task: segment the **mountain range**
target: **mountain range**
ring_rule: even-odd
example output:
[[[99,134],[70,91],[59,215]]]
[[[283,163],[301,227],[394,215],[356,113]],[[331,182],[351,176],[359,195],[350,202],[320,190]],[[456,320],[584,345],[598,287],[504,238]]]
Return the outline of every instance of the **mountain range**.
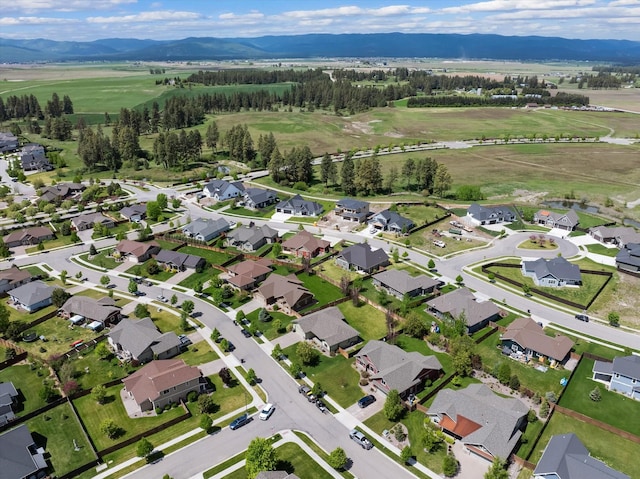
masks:
[[[331,57],[381,58],[404,57],[513,60],[565,60],[631,63],[640,61],[640,42],[623,40],[581,40],[556,37],[524,36],[505,36],[489,34],[419,34],[381,33],[377,34],[315,34],[284,36],[266,36],[254,38],[220,38],[206,37],[164,41],[115,38],[83,42],[39,39],[21,40],[0,38],[0,63],[62,62],[67,61],[168,61],[300,58]]]

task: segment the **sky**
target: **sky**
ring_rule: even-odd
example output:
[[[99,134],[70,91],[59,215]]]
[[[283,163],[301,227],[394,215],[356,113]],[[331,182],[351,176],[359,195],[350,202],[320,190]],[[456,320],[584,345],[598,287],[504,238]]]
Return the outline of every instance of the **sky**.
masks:
[[[505,35],[534,35],[584,39],[623,39],[640,41],[640,0],[498,0],[478,1],[468,0],[405,2],[346,0],[182,0],[178,1],[118,0],[3,0],[0,12],[0,37],[20,39],[35,38],[84,41],[106,38],[132,38],[164,40],[192,37],[253,37],[267,35],[292,35],[310,33],[376,33],[391,32],[414,33],[489,33]]]

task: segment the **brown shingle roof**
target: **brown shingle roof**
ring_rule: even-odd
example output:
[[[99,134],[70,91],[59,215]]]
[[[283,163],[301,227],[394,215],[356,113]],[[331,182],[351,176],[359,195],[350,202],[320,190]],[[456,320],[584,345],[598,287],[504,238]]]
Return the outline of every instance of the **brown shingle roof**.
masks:
[[[161,392],[171,388],[188,382],[200,377],[201,373],[197,367],[193,366],[188,366],[183,360],[177,359],[170,359],[168,360],[154,360],[143,367],[123,380],[126,389],[131,393],[138,404],[142,404],[146,400],[154,401],[159,398]]]
[[[302,230],[292,237],[282,243],[283,248],[291,250],[305,250],[311,252],[313,252],[319,249],[326,249],[330,244],[328,241],[317,238],[305,230]]]
[[[17,241],[21,241],[28,235],[39,239],[40,238],[49,236],[53,234],[49,228],[41,226],[37,226],[35,227],[31,227],[16,231],[12,232],[6,236],[5,235],[4,242],[9,243]]]
[[[553,337],[547,336],[544,332],[542,327],[530,318],[519,318],[510,324],[502,335],[502,340],[510,340],[515,342],[524,348],[530,349],[542,355],[549,357],[561,362],[570,351],[574,344],[568,337],[560,335]]]
[[[137,257],[143,256],[145,254],[152,248],[160,248],[160,246],[157,242],[153,241],[146,243],[141,242],[137,241],[124,239],[119,242],[115,249],[119,252],[125,254],[130,254]]]
[[[283,298],[292,309],[305,295],[311,295],[310,291],[303,286],[303,282],[298,279],[295,275],[291,274],[287,276],[283,276],[278,274],[271,274],[258,289],[259,293],[266,299],[272,298],[276,299]]]

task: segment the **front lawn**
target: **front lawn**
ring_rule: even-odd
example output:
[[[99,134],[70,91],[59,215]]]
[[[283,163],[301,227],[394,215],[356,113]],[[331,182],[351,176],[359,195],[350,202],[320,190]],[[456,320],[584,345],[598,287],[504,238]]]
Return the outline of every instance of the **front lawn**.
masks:
[[[183,333],[180,327],[181,318],[162,307],[158,308],[147,306],[152,320],[158,329],[163,333],[171,331],[175,332],[178,335]]]
[[[590,253],[598,254],[606,256],[612,257],[616,257],[620,250],[614,247],[607,247],[603,245],[598,243],[599,244],[590,244],[584,245]]]
[[[126,273],[137,276],[144,276],[161,282],[166,281],[174,276],[175,272],[166,271],[161,268],[159,272],[155,274],[148,274],[145,264],[138,263],[131,267],[126,270]]]
[[[179,355],[178,358],[184,360],[187,365],[196,366],[213,361],[219,358],[215,351],[211,347],[207,341],[203,340],[189,346],[187,350]]]
[[[269,311],[269,315],[272,317],[271,321],[266,322],[262,322],[258,320],[260,308],[259,308],[246,315],[247,318],[255,329],[261,331],[262,333],[267,339],[272,340],[278,337],[285,332],[287,327],[295,318],[280,312],[274,311]],[[278,332],[274,326],[274,321],[276,320],[280,321],[280,332]]]
[[[19,395],[19,400],[18,404],[14,409],[15,415],[20,416],[43,407],[46,403],[41,399],[39,394],[42,388],[43,382],[49,375],[49,370],[45,367],[40,367],[21,364],[15,365],[0,371],[0,382],[12,382]]]
[[[84,434],[82,429],[68,403],[64,403],[27,421],[27,425],[34,438],[37,447],[43,447],[50,456],[50,461],[56,476],[59,477],[95,459],[92,449]],[[76,450],[75,445],[79,446]]]
[[[640,437],[640,403],[622,395],[608,390],[604,385],[591,379],[594,360],[583,358],[568,385],[559,403],[562,406],[636,435]],[[589,398],[589,394],[596,386],[599,387],[602,399],[598,402],[594,402]]]
[[[317,302],[304,309],[318,308],[317,307],[323,306],[344,296],[343,295],[339,288],[316,275],[305,273],[301,273],[296,277],[303,282],[304,286],[312,292]]]
[[[123,262],[117,262],[110,254],[113,250],[113,248],[109,248],[98,252],[98,254],[94,256],[90,256],[90,253],[84,253],[79,256],[82,260],[95,265],[101,268],[112,270],[119,266]]]
[[[352,301],[346,301],[338,306],[348,323],[359,332],[361,337],[366,341],[372,339],[379,340],[387,335],[387,329],[385,315],[383,312],[367,304],[360,304],[358,307],[354,306]]]
[[[44,249],[40,250],[38,246],[34,246],[26,248],[25,251],[27,254],[34,253],[44,250],[48,250],[72,245],[72,244],[76,244],[79,242],[73,243],[71,240],[72,236],[70,234],[69,236],[57,235],[56,238],[50,240],[46,240],[42,242]]]

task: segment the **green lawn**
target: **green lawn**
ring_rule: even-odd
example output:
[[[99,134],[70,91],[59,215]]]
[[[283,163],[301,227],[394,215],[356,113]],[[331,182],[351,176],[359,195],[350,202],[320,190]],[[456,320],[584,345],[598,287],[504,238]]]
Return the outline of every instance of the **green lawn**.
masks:
[[[27,425],[34,438],[36,445],[44,448],[50,456],[50,461],[56,476],[61,476],[96,458],[89,443],[86,439],[81,427],[69,405],[65,403],[27,421]],[[74,451],[74,440],[79,449]]]
[[[160,281],[166,281],[174,276],[175,272],[166,271],[161,268],[158,273],[152,275],[148,274],[144,264],[139,263],[126,270],[126,273],[137,276],[142,276],[146,277]]]
[[[246,317],[256,329],[262,332],[267,339],[272,340],[283,334],[286,330],[287,325],[291,323],[295,318],[280,312],[274,311],[269,311],[269,315],[271,316],[272,320],[268,322],[262,322],[258,320],[258,316],[260,309],[259,308],[246,315]],[[279,333],[274,326],[275,319],[280,321],[281,330]]]
[[[620,437],[614,434],[557,412],[554,412],[529,460],[534,463],[538,462],[551,437],[560,434],[574,433],[586,447],[592,457],[603,461],[613,468],[629,475],[633,478],[638,478],[637,460],[638,444]]]
[[[180,247],[179,252],[193,255],[201,257],[205,259],[208,263],[213,264],[219,265],[227,261],[237,255],[233,253],[230,254],[196,247],[194,246],[185,246],[181,248]]]
[[[552,244],[547,241],[542,244],[542,246],[538,240],[534,242],[529,239],[518,245],[517,247],[521,249],[534,250],[553,250],[558,249],[558,245],[554,243]]]
[[[579,365],[559,402],[560,405],[636,435],[640,437],[640,403],[620,394],[606,390],[604,385],[592,380],[592,371],[594,360],[583,358]],[[595,402],[589,398],[589,394],[598,385],[603,400]]]
[[[0,299],[0,304],[4,305],[9,313],[9,321],[22,321],[26,323],[30,323],[43,316],[58,309],[53,305],[49,306],[42,309],[33,313],[29,313],[28,311],[21,309],[19,310],[15,308],[7,305],[11,298],[7,297],[1,300]]]
[[[109,255],[113,248],[109,248],[98,252],[98,254],[90,258],[89,257],[89,253],[85,253],[80,255],[81,259],[87,262],[95,265],[102,268],[110,269],[114,269],[122,263],[117,261]]]
[[[225,214],[228,213],[232,215],[260,218],[270,218],[275,212],[275,204],[263,209],[254,210],[242,207],[231,207],[224,211]]]
[[[72,236],[65,236],[59,235],[55,238],[50,240],[43,241],[44,250],[50,250],[50,249],[62,247],[74,244],[71,240]],[[25,249],[26,254],[32,253],[36,253],[40,251],[37,246],[32,246],[34,247],[29,247]]]
[[[189,346],[187,350],[179,355],[178,358],[184,360],[189,365],[195,366],[210,362],[218,359],[218,356],[208,343],[209,342],[203,340]]]
[[[44,359],[48,358],[51,354],[61,354],[72,348],[71,344],[78,340],[86,341],[96,337],[100,334],[94,332],[87,328],[75,326],[71,330],[69,321],[58,317],[53,317],[28,330],[33,331],[39,336],[44,336],[47,341],[37,340],[30,343],[20,342],[19,346],[35,356]]]
[[[617,248],[610,248],[598,243],[599,244],[590,244],[586,245],[587,250],[591,253],[603,255],[611,257],[614,257],[621,251]]]
[[[180,327],[180,317],[173,314],[162,307],[158,308],[148,307],[151,319],[159,330],[163,333],[173,331],[177,334],[184,334]]]
[[[346,301],[338,306],[348,323],[357,330],[365,341],[373,339],[378,340],[386,336],[387,332],[385,314],[381,311],[367,304],[362,304],[356,308],[351,301]]]
[[[307,273],[302,273],[296,276],[304,283],[304,286],[312,292],[317,302],[306,309],[314,308],[325,305],[342,297],[343,295],[339,288],[316,275],[310,275]]]
[[[610,222],[610,220],[605,218],[590,214],[575,210],[579,219],[579,226],[586,229],[597,226],[606,224]]]
[[[417,205],[411,204],[413,205],[397,205],[397,212],[401,215],[413,221],[416,226],[421,226],[428,222],[431,222],[445,216],[446,212],[443,210],[434,206]]]
[[[348,276],[350,281],[352,281],[361,276],[357,272],[353,271],[349,271],[344,269],[340,267],[336,264],[334,259],[330,259],[317,267],[317,270],[334,281],[339,283],[343,276]]]
[[[125,377],[137,369],[129,364],[122,364],[114,355],[107,359],[101,359],[95,352],[93,347],[76,356],[70,360],[76,373],[75,378],[82,389],[90,389],[97,385],[116,379]]]
[[[194,272],[185,279],[178,283],[179,285],[189,289],[194,289],[198,283],[204,285],[206,282],[215,278],[220,274],[220,270],[208,266],[201,273]]]
[[[40,398],[39,394],[42,388],[43,380],[49,376],[49,370],[44,367],[35,367],[32,371],[32,366],[20,364],[21,365],[15,365],[0,371],[0,382],[12,382],[19,394],[19,405],[14,409],[15,415],[20,416],[43,407],[46,403]]]

